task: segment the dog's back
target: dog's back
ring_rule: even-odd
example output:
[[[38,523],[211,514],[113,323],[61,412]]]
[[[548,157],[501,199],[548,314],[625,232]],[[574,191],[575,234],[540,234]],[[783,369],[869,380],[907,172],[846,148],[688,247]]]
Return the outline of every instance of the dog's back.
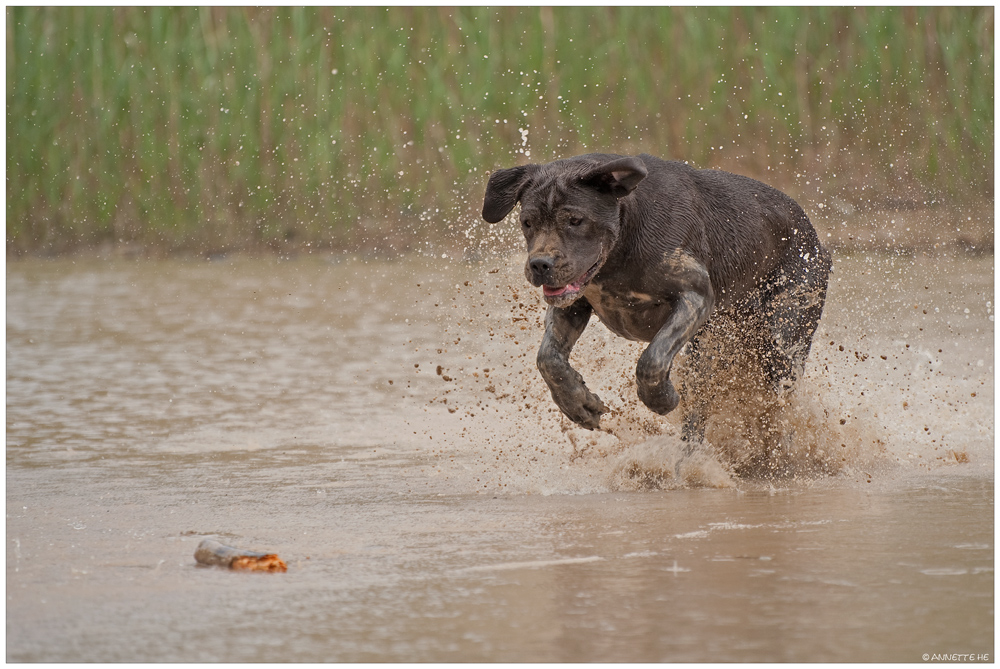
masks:
[[[781,264],[807,255],[811,258],[826,257],[816,233],[801,207],[787,195],[755,179],[718,170],[697,170],[682,162],[664,160],[645,154],[639,156],[648,169],[648,175],[624,202],[622,241],[631,245],[632,252],[641,255],[658,255],[679,248],[691,254],[708,268],[718,307],[725,307],[757,286]]]

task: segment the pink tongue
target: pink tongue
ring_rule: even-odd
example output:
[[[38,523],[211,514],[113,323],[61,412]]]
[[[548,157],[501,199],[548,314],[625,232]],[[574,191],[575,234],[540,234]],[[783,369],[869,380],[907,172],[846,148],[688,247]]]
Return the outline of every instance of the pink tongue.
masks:
[[[573,283],[566,286],[556,288],[545,285],[543,287],[543,295],[548,296],[558,296],[563,295],[569,292],[574,292],[579,290],[579,286],[577,283]]]

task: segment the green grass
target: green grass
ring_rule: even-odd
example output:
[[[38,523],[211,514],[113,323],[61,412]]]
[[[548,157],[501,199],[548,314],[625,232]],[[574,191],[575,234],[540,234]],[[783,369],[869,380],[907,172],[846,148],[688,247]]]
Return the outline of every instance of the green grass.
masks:
[[[59,8],[7,8],[7,244],[9,252],[49,252],[105,242],[134,242],[170,251],[297,244],[343,244],[361,222],[398,221],[401,235],[476,221],[487,170],[528,160],[542,161],[591,150],[653,154],[738,171],[770,182],[807,201],[895,198],[919,202],[964,197],[993,197],[993,8],[361,8]]]

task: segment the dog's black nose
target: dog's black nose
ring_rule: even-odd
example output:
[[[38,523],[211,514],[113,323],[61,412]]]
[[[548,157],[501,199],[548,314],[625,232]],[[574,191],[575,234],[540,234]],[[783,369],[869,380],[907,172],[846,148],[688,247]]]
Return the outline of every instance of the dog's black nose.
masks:
[[[529,260],[529,266],[534,276],[538,278],[544,278],[550,272],[554,265],[554,259],[551,257],[539,257]]]

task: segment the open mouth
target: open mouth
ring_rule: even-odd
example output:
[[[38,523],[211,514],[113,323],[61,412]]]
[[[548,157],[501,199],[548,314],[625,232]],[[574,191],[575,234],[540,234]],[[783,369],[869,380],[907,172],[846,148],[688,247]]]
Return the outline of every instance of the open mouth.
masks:
[[[596,274],[603,264],[604,258],[602,252],[593,266],[577,279],[566,285],[559,287],[555,287],[547,285],[542,286],[544,299],[551,304],[561,304],[567,302],[570,298],[575,299],[587,284]]]

